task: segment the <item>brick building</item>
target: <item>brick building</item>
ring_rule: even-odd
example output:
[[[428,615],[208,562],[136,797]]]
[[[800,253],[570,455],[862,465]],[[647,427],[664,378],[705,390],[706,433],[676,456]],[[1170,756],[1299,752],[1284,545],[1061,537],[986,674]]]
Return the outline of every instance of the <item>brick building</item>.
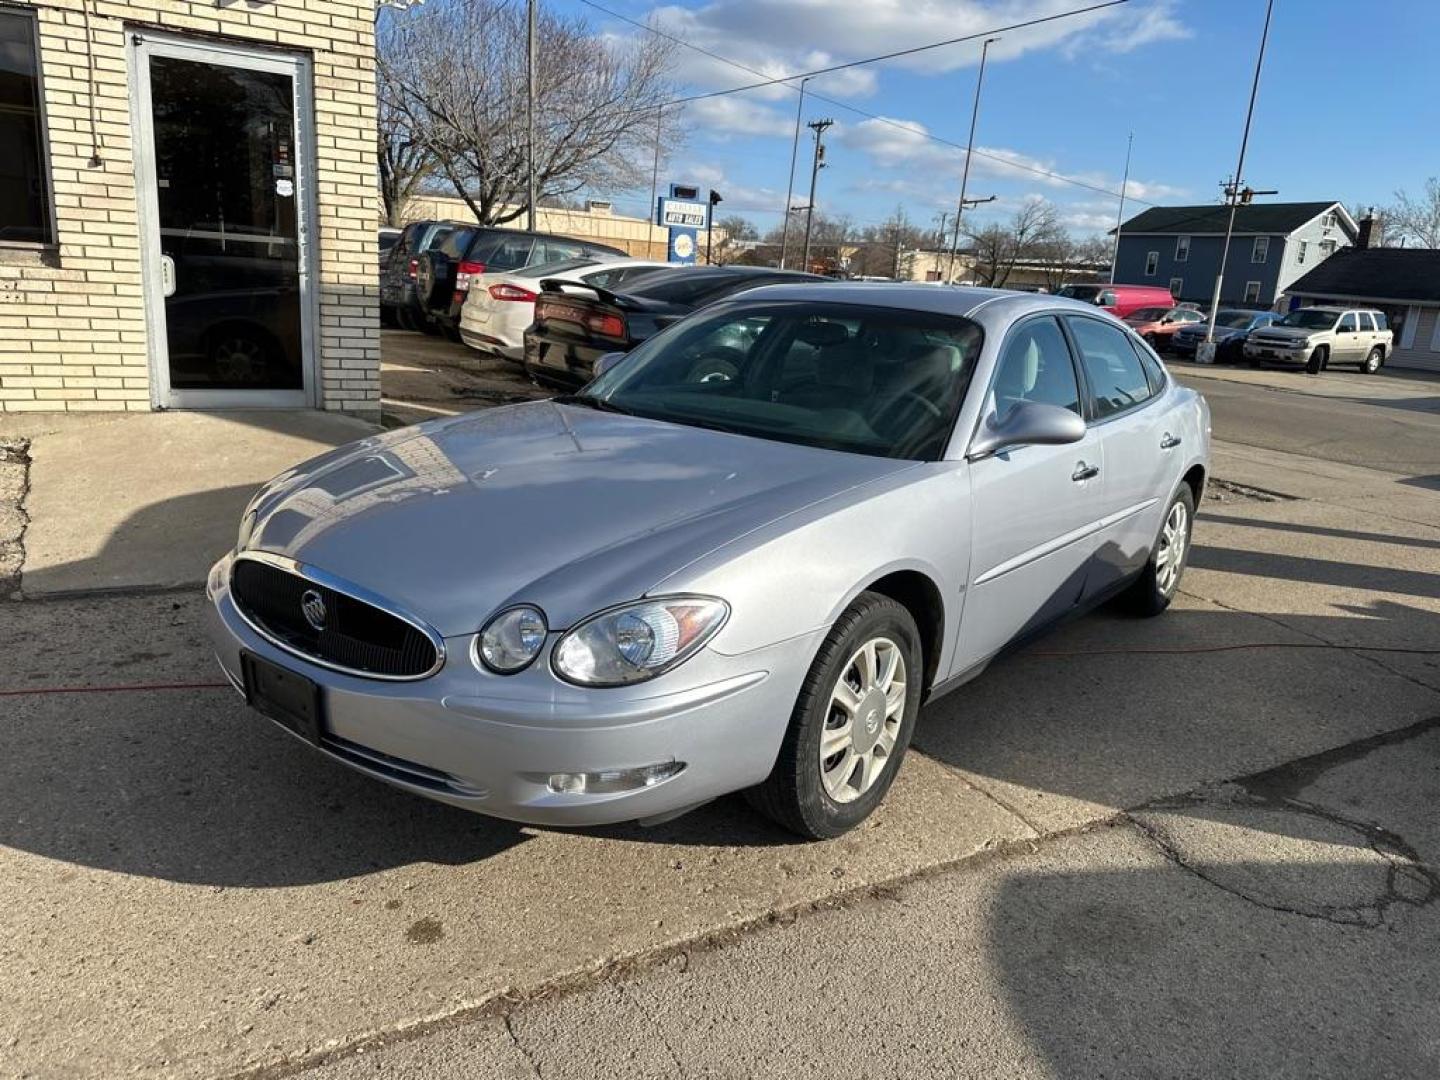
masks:
[[[374,0],[0,0],[0,411],[308,406],[378,415],[379,341],[376,302]]]

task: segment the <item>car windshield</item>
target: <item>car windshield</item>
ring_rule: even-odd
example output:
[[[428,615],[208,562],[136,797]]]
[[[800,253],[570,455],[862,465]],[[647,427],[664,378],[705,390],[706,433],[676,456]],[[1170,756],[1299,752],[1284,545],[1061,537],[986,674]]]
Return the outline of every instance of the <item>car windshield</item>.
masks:
[[[1140,309],[1132,313],[1128,318],[1129,321],[1142,322],[1157,321],[1162,318],[1168,313],[1170,309],[1156,307]]]
[[[982,344],[982,330],[968,319],[926,312],[792,301],[725,304],[682,322],[649,340],[592,384],[576,401],[668,422],[881,457],[934,461],[943,454]]]
[[[1277,322],[1277,326],[1308,329],[1329,329],[1336,323],[1338,315],[1333,312],[1310,309],[1300,309],[1292,312]]]
[[[598,265],[599,260],[590,258],[572,258],[526,267],[523,272],[525,277],[541,278],[589,266]]]
[[[1099,294],[1101,287],[1092,285],[1068,285],[1061,288],[1056,295],[1066,298],[1092,303]]]
[[[1221,311],[1216,314],[1216,327],[1240,329],[1248,328],[1256,318],[1255,313],[1247,311]]]

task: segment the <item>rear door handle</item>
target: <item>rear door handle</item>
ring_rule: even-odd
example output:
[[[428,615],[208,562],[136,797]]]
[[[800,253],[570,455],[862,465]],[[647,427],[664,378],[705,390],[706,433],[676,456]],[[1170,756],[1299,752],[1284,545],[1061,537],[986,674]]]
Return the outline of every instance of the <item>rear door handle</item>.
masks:
[[[1090,466],[1081,460],[1077,465],[1072,475],[1072,481],[1079,482],[1085,481],[1098,475],[1100,471],[1099,466]]]
[[[1163,450],[1173,449],[1181,444],[1181,438],[1170,433],[1166,432],[1163,436],[1159,446]]]

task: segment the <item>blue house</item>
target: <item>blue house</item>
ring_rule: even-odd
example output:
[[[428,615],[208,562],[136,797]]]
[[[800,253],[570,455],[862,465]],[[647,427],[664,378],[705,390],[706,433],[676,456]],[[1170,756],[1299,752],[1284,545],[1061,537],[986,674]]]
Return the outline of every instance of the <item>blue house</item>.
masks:
[[[1222,306],[1275,309],[1291,284],[1340,249],[1355,244],[1359,226],[1339,202],[1300,202],[1243,205],[1237,208],[1221,296]],[[1225,205],[1211,205],[1149,208],[1121,226],[1114,280],[1118,283],[1168,286],[1176,299],[1208,305],[1213,295],[1230,209]]]

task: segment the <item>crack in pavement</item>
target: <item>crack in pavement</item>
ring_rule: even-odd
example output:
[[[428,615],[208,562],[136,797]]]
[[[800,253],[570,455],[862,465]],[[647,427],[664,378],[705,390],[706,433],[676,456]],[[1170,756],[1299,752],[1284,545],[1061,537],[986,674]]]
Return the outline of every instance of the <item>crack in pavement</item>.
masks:
[[[616,989],[618,996],[630,1001],[638,1010],[655,1033],[669,1056],[676,1070],[676,1075],[683,1077],[689,1074],[663,1027],[652,1013],[635,995],[629,993],[624,983],[616,983]]]
[[[528,1065],[536,1080],[544,1080],[538,1064],[521,1042],[513,1026],[511,1013],[507,1012],[502,1015],[502,1022],[505,1030],[512,1044]]]
[[[1440,729],[1440,715],[1391,731],[1362,739],[1262,771],[1178,796],[1162,798],[1125,812],[1124,819],[1151,842],[1169,862],[1212,886],[1243,901],[1268,910],[1363,929],[1388,928],[1387,914],[1397,904],[1420,909],[1440,900],[1440,875],[1427,866],[1414,846],[1397,833],[1374,822],[1350,817],[1313,801],[1300,798],[1300,794],[1333,769],[1361,759],[1382,748],[1401,744]],[[1279,898],[1223,880],[1218,869],[1205,868],[1188,859],[1177,840],[1158,823],[1144,820],[1143,814],[1187,811],[1220,804],[1216,794],[1224,787],[1238,788],[1241,795],[1224,800],[1229,805],[1309,816],[1358,835],[1375,855],[1387,865],[1383,887],[1368,904],[1285,903]]]

